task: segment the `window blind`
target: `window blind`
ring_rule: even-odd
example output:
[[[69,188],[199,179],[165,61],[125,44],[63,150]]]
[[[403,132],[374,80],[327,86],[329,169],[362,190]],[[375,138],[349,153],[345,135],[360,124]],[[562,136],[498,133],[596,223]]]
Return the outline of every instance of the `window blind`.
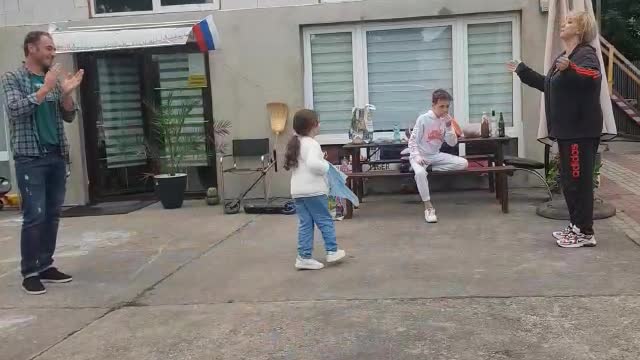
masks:
[[[367,32],[367,51],[369,103],[375,105],[377,109],[373,115],[374,130],[392,130],[396,123],[403,129],[413,125],[417,117],[429,108],[432,91],[442,88],[451,92],[453,87],[452,30],[448,25],[444,27],[415,28],[373,31]]]
[[[100,156],[102,161],[106,158],[107,168],[118,168],[142,165],[147,164],[144,140],[144,123],[140,93],[140,84],[138,70],[127,58],[101,58],[97,60],[99,93],[101,108],[101,123],[98,123],[98,133],[99,141],[103,142],[99,148],[105,151]]]
[[[95,0],[95,10],[97,14],[138,11],[149,11],[153,10],[153,0]]]
[[[507,126],[513,126],[513,76],[505,70],[505,63],[513,58],[512,22],[506,22],[502,23],[474,24],[468,25],[468,76],[469,120],[473,123],[479,123],[483,112],[488,112],[495,108],[497,118],[502,111]]]
[[[203,4],[209,4],[213,2],[213,0],[161,0],[161,6],[169,6],[182,5]]]
[[[157,62],[159,70],[160,88],[155,90],[159,91],[163,105],[170,93],[173,98],[173,103],[176,108],[187,102],[191,103],[196,101],[196,105],[189,115],[185,123],[182,140],[184,143],[184,157],[182,163],[185,167],[208,166],[208,160],[206,140],[206,122],[202,99],[202,88],[197,88],[189,87],[189,77],[190,61],[202,61],[199,67],[204,68],[204,58],[202,54],[191,55],[186,53],[179,54],[170,54],[154,55],[154,61]]]
[[[319,115],[321,122],[321,133],[347,133],[350,126],[351,114],[354,102],[353,60],[352,41],[351,31],[344,33],[317,34],[311,35],[311,51],[313,95],[314,109]]]

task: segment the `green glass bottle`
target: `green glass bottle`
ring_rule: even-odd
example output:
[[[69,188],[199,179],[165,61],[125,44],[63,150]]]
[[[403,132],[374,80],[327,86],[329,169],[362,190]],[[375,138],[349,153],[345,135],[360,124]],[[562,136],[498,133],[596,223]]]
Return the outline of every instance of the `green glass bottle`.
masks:
[[[505,137],[505,124],[503,114],[501,111],[498,123],[498,136],[501,137]]]

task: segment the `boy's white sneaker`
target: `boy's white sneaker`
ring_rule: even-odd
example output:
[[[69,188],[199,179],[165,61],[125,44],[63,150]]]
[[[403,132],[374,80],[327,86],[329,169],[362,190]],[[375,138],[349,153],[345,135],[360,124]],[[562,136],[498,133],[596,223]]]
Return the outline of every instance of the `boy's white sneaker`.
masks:
[[[341,249],[336,250],[338,251],[331,252],[327,252],[326,261],[329,263],[333,263],[341,260],[346,256],[346,252]]]
[[[295,267],[296,269],[301,270],[318,270],[323,268],[324,266],[325,265],[321,263],[314,259],[304,259],[299,256],[298,256],[296,260]]]
[[[434,208],[430,208],[425,211],[425,219],[427,223],[437,223],[438,221],[436,214],[436,212]]]

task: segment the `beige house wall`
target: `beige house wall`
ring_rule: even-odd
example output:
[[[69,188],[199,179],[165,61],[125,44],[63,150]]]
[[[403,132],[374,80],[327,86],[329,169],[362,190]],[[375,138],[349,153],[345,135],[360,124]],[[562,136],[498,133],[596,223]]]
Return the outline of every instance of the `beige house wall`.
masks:
[[[295,0],[274,0],[259,2],[252,0],[258,6],[274,6],[278,7],[255,8],[251,3],[245,4],[246,9],[214,11],[213,15],[221,37],[222,48],[211,53],[211,74],[214,117],[221,120],[230,120],[233,125],[231,138],[254,138],[269,137],[273,140],[265,104],[274,101],[286,102],[292,110],[304,107],[302,27],[314,25],[437,18],[486,13],[519,13],[521,17],[521,36],[522,60],[541,71],[543,61],[546,21],[546,15],[539,11],[539,0],[493,0],[489,1],[451,0],[367,0],[298,6],[279,6]],[[200,19],[209,13],[198,12],[98,18],[89,18],[88,11],[81,1],[64,0],[73,3],[66,15],[72,26],[141,23]],[[88,200],[82,124],[81,116],[77,122],[67,127],[67,132],[72,148],[72,163],[67,204],[82,204]],[[22,56],[20,50],[22,38],[27,31],[38,28],[47,29],[46,15],[36,17],[42,25],[0,27],[0,40],[2,44],[0,55],[0,72],[19,66]],[[543,147],[535,139],[538,125],[540,94],[530,89],[523,89],[522,108],[525,142],[520,144],[528,157],[541,159]],[[273,196],[289,196],[289,174],[281,171],[271,178]],[[226,181],[228,194],[235,194],[249,182],[244,178],[231,178]],[[283,154],[287,136],[281,136],[278,142],[279,153]],[[61,61],[71,67],[73,63],[72,55],[63,55]],[[61,22],[63,14],[54,14]],[[18,19],[27,24],[27,19]]]

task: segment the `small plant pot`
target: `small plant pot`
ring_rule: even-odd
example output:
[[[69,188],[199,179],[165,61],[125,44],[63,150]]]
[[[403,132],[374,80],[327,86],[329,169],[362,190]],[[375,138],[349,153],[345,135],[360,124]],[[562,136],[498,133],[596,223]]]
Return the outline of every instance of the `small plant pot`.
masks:
[[[165,209],[174,209],[181,208],[183,204],[187,182],[187,174],[179,174],[181,173],[172,176],[167,174],[156,175],[154,178],[155,180],[155,191],[157,196]]]

